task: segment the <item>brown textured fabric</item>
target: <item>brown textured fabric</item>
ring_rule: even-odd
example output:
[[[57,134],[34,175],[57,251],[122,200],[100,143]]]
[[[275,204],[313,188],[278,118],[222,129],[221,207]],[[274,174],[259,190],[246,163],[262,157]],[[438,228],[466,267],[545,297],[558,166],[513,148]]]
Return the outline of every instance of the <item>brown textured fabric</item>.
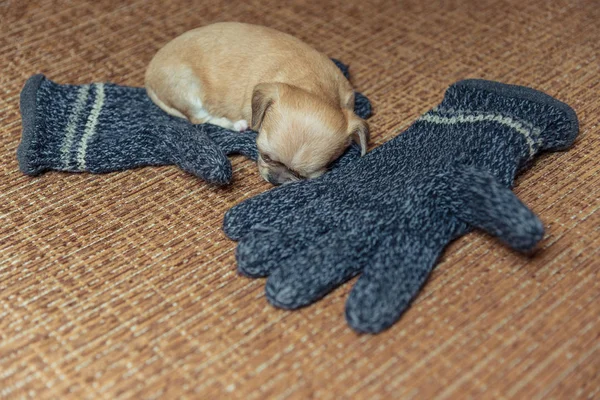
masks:
[[[408,2],[365,0],[330,1],[123,1],[11,0],[0,3],[0,396],[42,398],[294,398],[483,398],[530,399],[600,397],[600,88],[600,8],[597,1],[485,1]],[[21,133],[17,96],[26,78],[39,71],[62,84],[109,80],[119,84],[142,85],[145,66],[159,47],[178,34],[197,26],[225,19],[265,24],[296,35],[331,56],[349,62],[356,87],[370,97],[377,111],[371,122],[375,146],[387,141],[441,99],[444,89],[459,78],[478,77],[534,87],[565,101],[577,110],[581,123],[580,141],[568,152],[547,155],[517,181],[515,192],[543,219],[548,231],[535,257],[522,257],[481,233],[473,233],[452,244],[412,308],[389,330],[377,336],[358,336],[347,327],[342,315],[350,283],[314,305],[294,313],[275,309],[265,302],[262,281],[239,277],[235,271],[234,246],[221,232],[222,215],[229,207],[268,188],[250,161],[234,159],[235,184],[217,190],[172,167],[150,168],[105,175],[50,173],[33,179],[19,173],[14,153]]]

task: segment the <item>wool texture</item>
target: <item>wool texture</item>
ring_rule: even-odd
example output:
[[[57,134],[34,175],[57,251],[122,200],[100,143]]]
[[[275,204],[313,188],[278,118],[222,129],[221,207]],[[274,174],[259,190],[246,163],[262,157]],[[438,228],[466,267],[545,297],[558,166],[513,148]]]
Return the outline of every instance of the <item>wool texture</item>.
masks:
[[[256,132],[250,131],[239,133],[211,124],[194,125],[184,119],[170,116],[153,103],[147,95],[145,89],[105,83],[97,83],[85,85],[64,85],[55,83],[41,75],[35,75],[27,81],[21,93],[20,102],[23,129],[21,141],[17,151],[17,157],[21,171],[29,175],[37,175],[49,170],[76,172],[104,173],[154,165],[174,165],[208,182],[220,185],[228,184],[232,178],[232,167],[226,155],[241,154],[252,160],[257,160]],[[356,114],[366,119],[371,113],[370,100],[356,92]],[[349,149],[339,162],[348,162],[359,158],[355,149]],[[343,73],[348,77],[348,66],[334,60]]]
[[[423,115],[403,133],[358,160],[340,166],[318,179],[285,185],[238,204],[227,212],[224,219],[224,231],[231,239],[239,241],[236,253],[239,273],[251,277],[267,277],[266,298],[275,306],[292,310],[311,304],[354,276],[361,274],[347,299],[345,315],[350,326],[358,332],[377,333],[389,327],[398,320],[427,279],[442,251],[449,242],[475,228],[484,230],[518,251],[531,251],[544,235],[542,222],[510,190],[516,174],[529,166],[534,156],[540,152],[567,149],[578,135],[578,120],[573,110],[567,105],[534,89],[481,80],[463,80],[449,87],[440,105]]]
[[[99,83],[78,86],[57,84],[37,74],[28,80],[21,94],[21,109],[23,128],[22,138],[17,153],[20,168],[25,174],[36,175],[48,170],[101,173],[123,170],[148,165],[175,165],[211,183],[226,184],[231,180],[232,172],[230,163],[226,156],[227,152],[239,152],[253,158],[255,151],[254,138],[228,131],[228,136],[236,137],[236,146],[230,146],[225,152],[211,136],[220,134],[223,129],[213,125],[205,124],[195,126],[182,119],[170,116],[153,104],[143,88],[124,87],[108,83]]]

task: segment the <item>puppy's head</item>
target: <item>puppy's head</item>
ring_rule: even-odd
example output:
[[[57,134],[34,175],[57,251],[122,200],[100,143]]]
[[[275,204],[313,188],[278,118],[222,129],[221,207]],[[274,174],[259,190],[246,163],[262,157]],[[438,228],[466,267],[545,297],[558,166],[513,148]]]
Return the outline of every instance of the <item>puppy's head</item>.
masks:
[[[347,110],[296,87],[281,83],[262,83],[255,87],[252,99],[252,128],[258,132],[257,145],[259,153],[258,165],[260,174],[269,182],[276,185],[303,179],[316,178],[325,172],[329,164],[340,156],[354,139],[360,144],[363,155],[366,151],[369,131],[367,123],[351,111],[355,98],[347,99],[351,106]]]

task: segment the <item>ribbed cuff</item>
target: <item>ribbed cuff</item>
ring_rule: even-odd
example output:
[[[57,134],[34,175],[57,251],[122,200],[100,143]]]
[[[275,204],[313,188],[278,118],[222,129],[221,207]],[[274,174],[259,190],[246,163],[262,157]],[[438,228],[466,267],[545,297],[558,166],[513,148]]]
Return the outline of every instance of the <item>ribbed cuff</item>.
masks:
[[[39,132],[37,128],[39,124],[38,119],[37,94],[40,86],[46,79],[43,75],[39,74],[29,78],[21,92],[20,99],[20,109],[22,120],[22,134],[21,141],[17,150],[17,158],[19,163],[19,167],[22,172],[29,175],[36,175],[42,172],[45,168],[43,160],[40,159],[37,150],[40,146],[41,139],[38,134]]]
[[[540,142],[535,146],[548,151],[564,150],[569,147],[575,140],[578,134],[579,126],[576,114],[570,106],[542,92],[526,87],[506,84],[490,81],[473,79],[456,82],[447,90],[444,99],[438,108],[439,111],[448,110],[459,111],[472,114],[498,115],[498,118],[509,118],[518,123],[529,125],[535,133],[535,140]]]
[[[71,85],[59,85],[47,79],[42,75],[36,75],[29,78],[21,92],[20,99],[20,105],[22,124],[22,134],[21,141],[17,150],[17,157],[21,171],[29,175],[36,175],[50,169],[73,171],[78,171],[72,152],[73,148],[72,144],[80,130],[80,126],[86,122],[84,117],[92,105],[89,94],[92,90],[90,85],[75,86]]]

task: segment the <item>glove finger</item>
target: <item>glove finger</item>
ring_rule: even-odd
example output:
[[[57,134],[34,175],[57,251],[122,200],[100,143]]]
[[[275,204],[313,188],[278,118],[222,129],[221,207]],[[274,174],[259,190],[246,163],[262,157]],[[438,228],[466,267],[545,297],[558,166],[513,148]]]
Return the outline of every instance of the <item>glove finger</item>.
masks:
[[[487,232],[499,238],[515,250],[526,251],[533,249],[542,238],[544,233],[543,225],[537,216],[526,206],[520,200],[507,186],[502,184],[493,176],[486,172],[467,167],[459,170],[452,174],[451,183],[449,187],[451,208],[458,218],[471,225]]]
[[[216,127],[209,130],[208,135],[221,149],[226,155],[240,154],[251,160],[256,161],[258,157],[258,152],[256,144],[256,139],[257,133],[253,131],[249,131],[240,133],[214,126]]]
[[[346,320],[354,330],[364,333],[377,333],[389,327],[399,319],[428,277],[439,255],[440,251],[421,244],[417,241],[399,237],[388,240],[379,247],[370,265],[366,267],[353,288],[346,304]]]
[[[368,98],[359,92],[355,92],[355,102],[354,111],[356,115],[363,119],[368,119],[372,114],[372,106]]]
[[[333,63],[339,68],[346,79],[350,79],[349,71],[349,67],[343,63],[339,60],[335,59],[332,58]]]
[[[282,261],[296,252],[301,251],[304,246],[301,241],[295,240],[293,235],[289,235],[276,230],[254,229],[240,240],[236,250],[236,259],[238,267],[238,271],[243,275],[254,278],[267,276],[280,265]]]
[[[173,128],[168,126],[163,129],[163,136],[169,158],[173,163],[185,171],[201,178],[208,182],[220,185],[224,185],[230,183],[232,176],[232,169],[231,164],[224,152],[206,135],[199,133],[193,129],[187,129]]]
[[[297,211],[321,196],[321,185],[314,182],[306,181],[301,181],[275,188],[271,190],[244,201],[228,210],[225,215],[223,228],[226,235],[233,240],[238,240],[248,234],[253,227],[258,225],[268,227],[273,226],[278,220],[282,225],[286,217],[297,215]]]
[[[280,261],[279,267],[272,271],[266,283],[266,295],[269,302],[278,307],[286,309],[295,309],[312,303],[323,297],[337,287],[360,272],[368,258],[371,245],[364,241],[358,241],[353,236],[341,234],[337,230],[322,236],[301,251]]]

